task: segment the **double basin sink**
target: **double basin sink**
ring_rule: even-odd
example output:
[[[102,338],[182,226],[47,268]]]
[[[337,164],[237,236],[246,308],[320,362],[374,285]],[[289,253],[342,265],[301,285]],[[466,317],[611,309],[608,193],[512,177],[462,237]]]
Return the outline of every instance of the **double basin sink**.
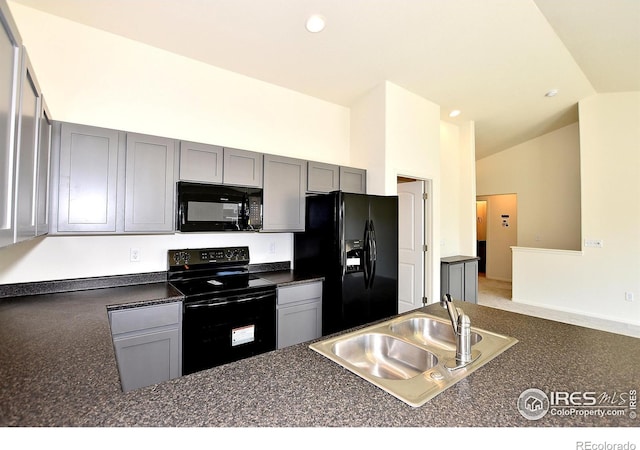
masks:
[[[464,366],[453,369],[448,368],[455,366],[456,340],[451,323],[444,319],[422,312],[414,312],[400,317],[310,344],[310,348],[413,407],[418,407],[467,376],[518,342],[516,339],[477,328],[471,326],[471,340],[473,359]]]

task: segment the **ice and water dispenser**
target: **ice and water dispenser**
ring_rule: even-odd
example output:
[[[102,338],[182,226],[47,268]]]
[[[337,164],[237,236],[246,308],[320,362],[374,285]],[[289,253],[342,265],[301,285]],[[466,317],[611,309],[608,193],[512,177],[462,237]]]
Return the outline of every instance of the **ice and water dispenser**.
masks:
[[[363,255],[364,257],[363,240],[345,240],[346,264],[346,273],[359,272],[363,272]]]

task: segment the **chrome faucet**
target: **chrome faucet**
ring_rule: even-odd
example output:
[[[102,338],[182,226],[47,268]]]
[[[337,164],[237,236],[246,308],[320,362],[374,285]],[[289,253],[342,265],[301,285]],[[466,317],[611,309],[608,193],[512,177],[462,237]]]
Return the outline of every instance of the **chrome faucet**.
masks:
[[[449,369],[455,369],[460,368],[470,363],[474,359],[471,348],[471,333],[470,329],[471,325],[470,318],[464,313],[462,309],[454,306],[450,294],[446,294],[442,296],[441,305],[447,309],[453,329],[456,343],[456,353],[455,360],[444,365]]]

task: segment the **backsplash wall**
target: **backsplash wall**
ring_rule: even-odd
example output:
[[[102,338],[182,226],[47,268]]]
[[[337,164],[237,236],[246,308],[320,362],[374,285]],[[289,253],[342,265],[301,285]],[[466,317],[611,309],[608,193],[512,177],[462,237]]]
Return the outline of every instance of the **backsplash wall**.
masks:
[[[238,246],[249,246],[251,264],[286,261],[293,261],[293,235],[289,233],[230,233],[179,233],[168,235],[54,236],[38,238],[0,249],[0,284],[20,283],[155,272],[167,270],[167,251],[171,249]],[[130,262],[130,254],[132,247],[139,251],[140,262]]]

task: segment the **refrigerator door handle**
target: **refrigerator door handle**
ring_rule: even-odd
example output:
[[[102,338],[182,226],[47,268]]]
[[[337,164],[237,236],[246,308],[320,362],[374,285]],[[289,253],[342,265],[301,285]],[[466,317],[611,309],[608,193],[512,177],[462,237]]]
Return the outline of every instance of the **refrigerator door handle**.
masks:
[[[369,287],[372,288],[375,277],[376,266],[377,260],[377,246],[375,230],[373,219],[370,222],[370,233],[369,231],[370,246],[369,244],[371,254],[370,256],[371,266],[369,280]]]
[[[369,259],[369,251],[370,253],[369,244],[370,231],[369,226],[369,220],[366,220],[365,223],[364,238],[363,240],[364,244],[362,257],[363,273],[364,280],[365,286],[365,290],[368,286],[369,282],[369,274],[370,270]]]

